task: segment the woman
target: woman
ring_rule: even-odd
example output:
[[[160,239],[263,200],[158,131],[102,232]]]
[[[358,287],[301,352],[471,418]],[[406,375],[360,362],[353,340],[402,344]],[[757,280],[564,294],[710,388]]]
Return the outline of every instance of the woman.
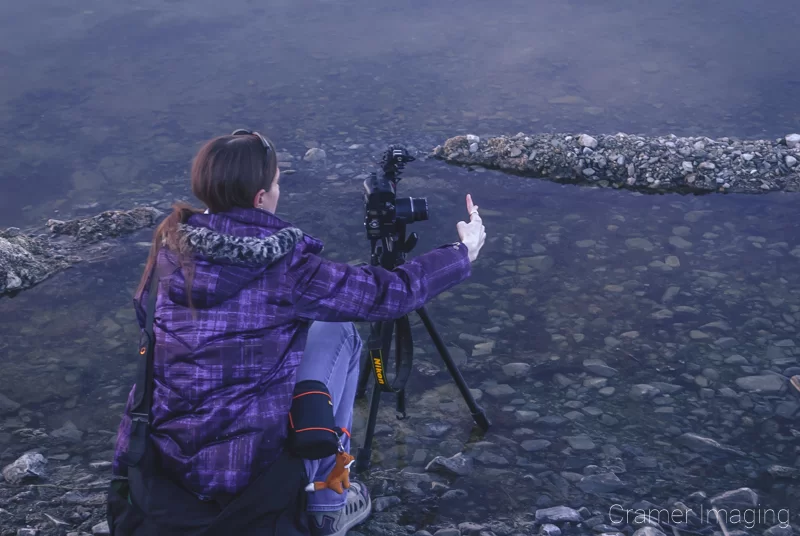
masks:
[[[274,145],[261,134],[240,130],[208,141],[194,158],[191,174],[192,191],[208,210],[180,205],[159,225],[134,303],[140,324],[144,326],[151,269],[155,266],[159,277],[154,326],[155,336],[152,413],[148,444],[158,460],[158,471],[202,503],[224,507],[250,487],[258,476],[274,469],[285,447],[293,388],[301,379],[324,382],[331,394],[336,425],[350,430],[362,343],[352,321],[392,320],[412,311],[467,278],[485,240],[485,229],[469,195],[466,202],[471,221],[456,224],[460,241],[440,247],[406,262],[394,271],[372,266],[357,267],[322,259],[322,243],[274,215],[280,195],[280,174]],[[306,506],[311,535],[341,536],[368,516],[371,503],[365,486],[353,481],[349,489],[341,494],[329,489],[308,493]],[[120,427],[113,470],[118,475],[127,475],[123,461],[130,438],[132,393]],[[320,460],[301,460],[307,481],[324,481],[334,464],[333,457]],[[167,505],[151,505],[177,526],[180,515]],[[149,498],[132,495],[129,504],[144,504]],[[193,514],[191,522],[202,526],[201,516]],[[349,437],[344,437],[344,449],[349,450]]]

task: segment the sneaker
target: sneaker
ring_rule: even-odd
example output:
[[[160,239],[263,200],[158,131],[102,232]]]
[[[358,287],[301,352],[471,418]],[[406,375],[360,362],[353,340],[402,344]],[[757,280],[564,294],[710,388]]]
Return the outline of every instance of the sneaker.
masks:
[[[347,491],[347,500],[343,509],[333,512],[313,512],[309,513],[311,536],[345,536],[348,530],[365,520],[371,512],[371,500],[366,486],[358,482],[351,481],[350,486]]]

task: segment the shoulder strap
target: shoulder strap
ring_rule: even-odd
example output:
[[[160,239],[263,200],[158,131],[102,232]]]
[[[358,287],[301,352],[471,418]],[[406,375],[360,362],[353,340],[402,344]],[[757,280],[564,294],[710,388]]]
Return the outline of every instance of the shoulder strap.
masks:
[[[151,414],[153,387],[153,369],[155,338],[153,326],[159,281],[160,280],[156,261],[151,272],[151,280],[148,293],[148,300],[144,332],[140,341],[138,352],[138,358],[137,375],[133,405],[131,409],[132,428],[125,461],[128,465],[133,466],[137,465],[144,455],[146,448],[146,443]]]

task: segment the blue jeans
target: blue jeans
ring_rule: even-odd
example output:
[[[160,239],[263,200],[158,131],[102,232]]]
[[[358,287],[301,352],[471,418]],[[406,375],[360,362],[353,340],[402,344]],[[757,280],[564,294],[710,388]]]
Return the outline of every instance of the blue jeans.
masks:
[[[297,372],[297,381],[310,380],[322,381],[327,387],[332,397],[336,425],[351,430],[354,404],[358,380],[362,341],[353,323],[338,323],[314,321],[310,326],[303,357]],[[307,510],[311,512],[336,511],[345,507],[347,492],[340,494],[332,490],[324,489],[309,493]],[[325,481],[335,464],[335,456],[318,460],[305,460],[305,468],[311,481]],[[350,438],[346,434],[342,439],[344,450],[350,452]]]

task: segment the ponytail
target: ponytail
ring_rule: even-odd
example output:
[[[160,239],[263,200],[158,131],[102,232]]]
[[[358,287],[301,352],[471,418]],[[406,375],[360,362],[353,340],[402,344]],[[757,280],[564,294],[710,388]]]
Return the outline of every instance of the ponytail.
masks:
[[[185,269],[187,294],[190,308],[192,307],[191,288],[194,272],[190,252],[182,250],[179,245],[178,234],[178,225],[187,222],[190,217],[196,214],[203,214],[203,210],[195,208],[185,202],[178,202],[172,205],[173,212],[159,224],[154,232],[151,247],[143,273],[136,292],[136,296],[141,295],[149,280],[149,276],[155,264],[160,251],[163,245],[177,253],[181,267]]]

